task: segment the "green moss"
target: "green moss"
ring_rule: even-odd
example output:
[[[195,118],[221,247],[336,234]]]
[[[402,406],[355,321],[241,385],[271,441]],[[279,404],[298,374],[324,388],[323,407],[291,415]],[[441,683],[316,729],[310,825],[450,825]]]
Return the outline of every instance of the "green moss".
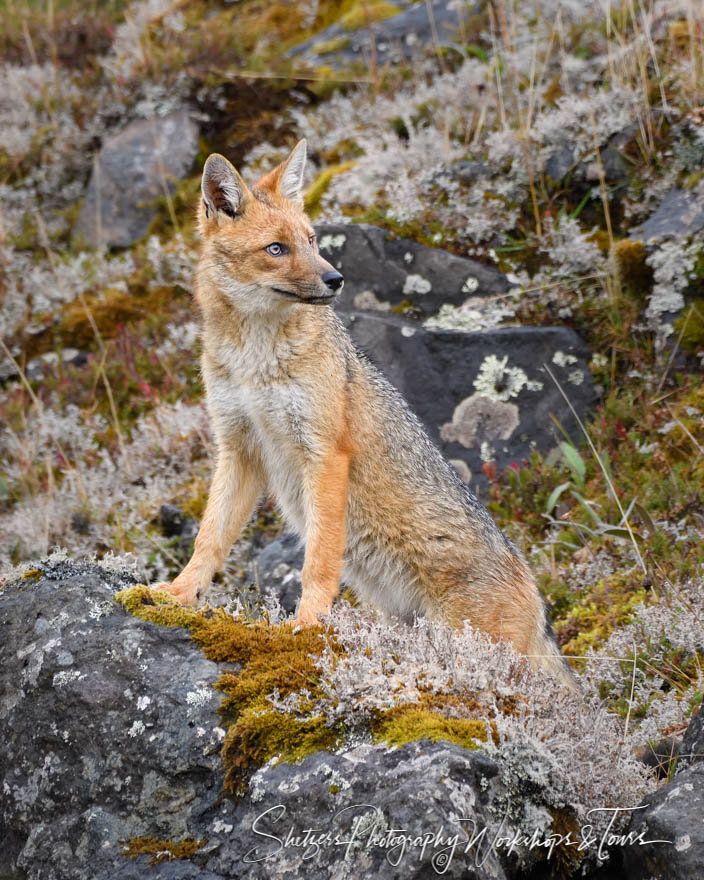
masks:
[[[695,351],[704,346],[704,298],[697,298],[690,303],[683,315],[678,318],[675,322],[675,334],[678,339],[681,333],[681,344],[689,350]]]
[[[356,30],[364,27],[371,23],[381,21],[396,15],[401,11],[398,7],[383,0],[367,0],[367,2],[353,6],[350,10],[340,17],[339,22],[343,27],[349,30]]]
[[[160,625],[172,627],[176,626],[188,628],[193,624],[197,616],[197,612],[186,606],[182,606],[176,598],[167,592],[152,589],[144,585],[138,585],[119,592],[115,596],[115,600],[124,607],[126,611],[143,620]]]
[[[135,858],[141,855],[149,855],[148,864],[152,866],[165,861],[180,860],[189,860],[209,841],[207,839],[197,840],[190,838],[177,842],[148,837],[130,838],[122,853],[128,858]]]
[[[333,53],[341,51],[348,47],[350,43],[350,38],[345,36],[339,36],[339,37],[324,41],[319,42],[315,44],[312,51],[319,56]]]
[[[295,763],[320,750],[333,750],[342,743],[342,730],[327,727],[322,717],[300,719],[290,714],[286,714],[273,710],[252,706],[243,711],[229,728],[224,742],[223,753],[226,770],[224,788],[234,795],[244,794],[247,780],[252,770],[273,758]]]
[[[482,719],[450,718],[421,707],[415,704],[411,704],[393,708],[386,712],[381,713],[373,728],[374,741],[384,742],[392,746],[400,746],[406,743],[426,738],[435,741],[442,740],[454,743],[468,749],[477,749],[479,742],[488,742],[488,723]]]
[[[312,218],[315,218],[320,209],[320,202],[322,197],[329,187],[334,177],[346,172],[356,165],[355,160],[350,160],[322,170],[311,184],[306,193],[304,199],[304,205],[307,212]]]
[[[34,568],[30,568],[22,574],[22,579],[27,580],[38,580],[42,577],[44,573],[42,570]]]
[[[639,299],[643,299],[652,290],[653,280],[653,272],[646,262],[647,253],[643,242],[636,240],[624,239],[614,243],[612,250],[612,257],[616,273],[623,288],[629,293]]]

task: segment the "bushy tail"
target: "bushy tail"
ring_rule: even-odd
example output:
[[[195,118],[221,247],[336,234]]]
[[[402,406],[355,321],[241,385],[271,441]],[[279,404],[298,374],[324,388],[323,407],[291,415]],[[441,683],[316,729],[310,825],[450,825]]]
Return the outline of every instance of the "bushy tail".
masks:
[[[555,678],[574,693],[579,694],[581,690],[577,677],[560,651],[551,625],[545,609],[543,609],[543,619],[538,625],[534,634],[528,654],[530,661],[534,668],[541,668]]]

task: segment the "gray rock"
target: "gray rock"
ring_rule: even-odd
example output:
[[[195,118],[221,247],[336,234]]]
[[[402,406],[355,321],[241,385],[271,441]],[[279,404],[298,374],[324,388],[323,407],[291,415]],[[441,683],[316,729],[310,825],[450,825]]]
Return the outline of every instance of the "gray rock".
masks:
[[[296,767],[281,765],[259,771],[250,784],[251,798],[245,803],[227,843],[207,865],[224,876],[241,876],[245,864],[247,878],[333,877],[354,880],[417,880],[439,876],[483,880],[525,876],[541,855],[520,850],[510,858],[505,849],[493,851],[489,845],[505,817],[501,834],[512,835],[521,819],[530,813],[530,824],[540,812],[538,792],[518,797],[506,788],[499,775],[497,766],[487,755],[453,745],[422,740],[392,750],[382,746],[363,745],[342,755],[315,753]],[[484,836],[465,853],[468,836],[487,828]],[[444,841],[428,841],[423,851],[421,837],[443,835]],[[288,834],[295,843],[283,846]],[[448,839],[457,834],[455,847]],[[409,838],[402,849],[401,837]],[[310,842],[314,832],[318,842]]]
[[[690,721],[682,743],[680,767],[687,767],[693,764],[704,762],[704,712],[701,705],[699,709],[692,717]]]
[[[563,397],[544,368],[546,363],[561,385],[581,418],[595,402],[596,397],[587,363],[590,353],[581,339],[566,327],[509,326],[481,332],[427,330],[417,323],[391,315],[359,312],[341,315],[355,343],[379,367],[404,396],[442,451],[469,483],[483,482],[481,469],[484,460],[493,459],[500,470],[527,457],[534,448],[545,452],[564,439],[554,423],[553,416],[578,445],[583,440],[580,431]]]
[[[122,131],[106,139],[98,155],[74,233],[81,242],[91,246],[127,247],[144,236],[155,213],[153,202],[164,195],[165,188],[173,192],[176,181],[182,179],[190,170],[198,151],[198,128],[185,109],[166,116],[132,122]]]
[[[118,841],[144,835],[172,840],[206,836],[204,823],[221,788],[218,693],[211,687],[219,672],[182,630],[157,627],[126,614],[113,600],[114,591],[130,584],[132,580],[87,563],[48,564],[40,581],[20,580],[0,594],[0,772],[3,793],[0,804],[0,876],[55,880],[95,880],[112,877],[126,864]]]
[[[510,285],[502,272],[472,260],[456,256],[442,249],[427,247],[407,239],[391,239],[386,231],[378,227],[361,224],[319,224],[316,229],[321,254],[345,276],[345,285],[336,307],[345,311],[356,309],[387,311],[405,301],[412,303],[426,315],[435,315],[443,304],[461,305],[471,296],[487,296],[505,293]]]
[[[199,529],[199,524],[195,519],[184,514],[177,506],[170,504],[163,504],[160,508],[158,518],[160,526],[167,537],[177,537],[179,550],[185,555],[189,556]]]
[[[650,242],[659,242],[673,238],[686,238],[699,231],[704,229],[704,202],[701,196],[693,192],[679,189],[672,189],[666,193],[656,211],[642,224],[630,231],[630,238]]]
[[[372,24],[376,56],[378,65],[395,64],[436,47],[445,47],[461,44],[460,15],[469,16],[477,13],[477,7],[465,9],[445,0],[431,0],[430,4],[416,3],[401,10],[397,15]],[[312,63],[322,63],[337,68],[360,62],[368,63],[371,53],[371,37],[369,27],[364,27],[351,31],[336,23],[289,51],[291,57],[302,57]],[[429,5],[432,11],[432,22],[428,10]]]
[[[304,558],[304,548],[296,534],[286,533],[268,544],[254,561],[246,576],[248,582],[255,585],[259,593],[265,596],[275,596],[286,612],[290,614],[294,612],[301,593],[302,584],[301,575]]]
[[[481,161],[460,160],[452,164],[451,170],[463,184],[470,185],[482,177],[491,175],[489,164]]]
[[[561,181],[573,168],[575,164],[573,151],[568,147],[562,147],[550,156],[546,162],[545,167],[545,173],[555,181]]]
[[[652,878],[666,878],[670,880],[700,880],[704,875],[704,763],[700,763],[677,775],[674,781],[648,796],[634,812],[628,830],[633,839],[639,838],[639,842],[623,847],[623,880],[648,880]]]

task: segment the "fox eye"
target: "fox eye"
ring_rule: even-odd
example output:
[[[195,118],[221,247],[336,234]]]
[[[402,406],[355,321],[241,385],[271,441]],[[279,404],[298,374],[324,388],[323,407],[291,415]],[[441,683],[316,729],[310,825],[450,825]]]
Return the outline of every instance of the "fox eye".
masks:
[[[277,257],[288,253],[288,247],[280,242],[273,242],[265,247],[265,251],[270,255],[274,257]]]
[[[309,243],[311,247],[315,247],[316,238],[315,234],[313,234],[309,236]]]

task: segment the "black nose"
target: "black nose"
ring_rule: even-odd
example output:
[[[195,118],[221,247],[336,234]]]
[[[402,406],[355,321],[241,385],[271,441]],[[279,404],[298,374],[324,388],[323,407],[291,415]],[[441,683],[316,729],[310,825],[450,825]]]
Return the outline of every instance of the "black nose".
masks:
[[[342,288],[344,281],[344,277],[339,272],[331,271],[322,275],[322,280],[326,285],[329,288],[333,291],[337,291]]]

